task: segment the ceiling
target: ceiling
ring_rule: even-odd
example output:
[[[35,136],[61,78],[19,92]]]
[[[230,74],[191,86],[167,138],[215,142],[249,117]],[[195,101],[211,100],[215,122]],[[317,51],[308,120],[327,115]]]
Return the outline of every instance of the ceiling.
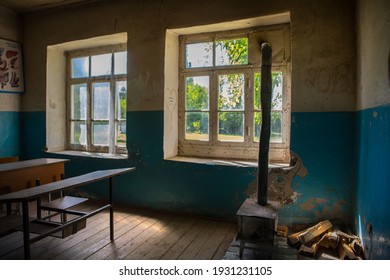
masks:
[[[65,6],[68,6],[73,4],[77,4],[83,2],[96,2],[96,0],[1,0],[0,5],[1,6],[11,9],[18,13],[22,13],[49,8]]]

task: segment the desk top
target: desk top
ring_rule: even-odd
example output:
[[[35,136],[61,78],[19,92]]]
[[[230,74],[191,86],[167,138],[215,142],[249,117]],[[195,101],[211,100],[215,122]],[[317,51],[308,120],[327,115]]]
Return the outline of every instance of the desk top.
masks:
[[[34,167],[53,164],[62,162],[66,162],[70,160],[66,159],[63,159],[47,158],[39,158],[37,159],[27,160],[8,163],[0,164],[0,173],[12,171]]]
[[[134,166],[133,168],[125,168],[105,170],[101,170],[69,178],[63,180],[50,183],[39,186],[18,191],[6,194],[0,196],[0,202],[12,202],[29,201],[37,198],[41,196],[55,191],[64,190],[68,188],[81,186],[101,180],[109,178],[133,171],[135,170]]]

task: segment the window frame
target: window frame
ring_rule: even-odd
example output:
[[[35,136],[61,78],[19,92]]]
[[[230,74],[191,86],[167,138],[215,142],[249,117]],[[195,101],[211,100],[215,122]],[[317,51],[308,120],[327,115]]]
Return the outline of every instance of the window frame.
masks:
[[[284,30],[284,37],[279,40],[289,40],[289,27],[284,24],[280,25],[226,31],[184,35],[179,36],[179,64],[178,109],[178,156],[243,160],[257,160],[258,154],[259,142],[255,142],[253,137],[254,131],[254,86],[255,73],[261,73],[261,55],[258,43],[262,38],[271,37],[266,33],[275,30]],[[244,142],[233,142],[218,141],[218,76],[229,73],[234,74],[243,73],[245,82],[244,99]],[[243,65],[219,66],[206,67],[186,68],[186,60],[185,56],[186,44],[206,42],[212,42],[215,50],[215,41],[248,37],[248,63]],[[186,77],[208,75],[210,83],[209,88],[209,141],[185,140],[185,105]],[[271,162],[289,163],[290,157],[289,147],[290,143],[291,109],[291,76],[289,50],[287,50],[285,59],[273,61],[272,71],[283,72],[282,122],[282,142],[270,142],[269,158]],[[215,51],[213,51],[213,65],[215,65]],[[283,47],[289,48],[289,43]]]
[[[66,116],[66,129],[67,133],[66,140],[67,149],[71,150],[113,154],[127,154],[126,146],[116,146],[117,132],[116,126],[122,122],[126,122],[126,119],[122,119],[118,117],[118,110],[117,106],[118,102],[117,97],[116,86],[117,82],[123,81],[127,82],[127,62],[126,65],[126,73],[122,74],[114,74],[114,53],[127,51],[126,44],[119,44],[113,45],[67,51],[65,54],[66,58]],[[92,142],[92,122],[101,122],[102,120],[94,119],[92,118],[93,86],[96,83],[110,83],[110,90],[109,119],[106,121],[109,125],[109,142],[108,146],[102,145],[94,145]],[[87,84],[87,98],[86,129],[87,133],[86,138],[86,145],[80,144],[74,144],[71,139],[72,131],[71,125],[72,121],[76,121],[79,119],[72,119],[72,85],[78,85],[81,84]],[[91,76],[91,56],[102,54],[111,54],[111,74],[107,75]],[[71,78],[72,67],[71,63],[72,59],[78,57],[88,57],[89,69],[88,77],[78,78]]]

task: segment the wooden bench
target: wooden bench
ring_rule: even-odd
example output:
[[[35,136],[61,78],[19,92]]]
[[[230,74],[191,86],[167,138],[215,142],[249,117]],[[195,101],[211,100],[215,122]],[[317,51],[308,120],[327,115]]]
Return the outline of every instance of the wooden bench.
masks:
[[[39,180],[41,184],[45,184],[60,180],[64,173],[64,164],[70,160],[66,159],[41,158],[29,160],[12,162],[0,164],[0,187],[4,186],[8,186],[11,192],[13,192],[36,186],[36,181]]]
[[[78,228],[82,227],[88,218],[104,210],[109,209],[110,213],[110,240],[114,239],[113,211],[112,188],[114,175],[115,177],[135,170],[135,168],[122,168],[118,169],[101,170],[51,183],[6,194],[0,196],[0,203],[5,203],[22,202],[22,227],[12,227],[11,223],[4,222],[1,218],[0,223],[5,224],[4,227],[10,227],[13,229],[18,229],[23,231],[24,254],[25,259],[30,259],[30,245],[48,236],[51,236],[59,232],[62,237],[66,231],[72,234],[77,232]],[[109,179],[109,202],[103,206],[87,213],[70,210],[69,206],[82,200],[75,200],[64,197],[57,201],[51,201],[46,205],[50,210],[69,214],[78,215],[78,217],[68,221],[59,222],[59,223],[37,219],[30,221],[29,214],[29,202],[37,200],[43,195],[47,195],[54,192],[63,191],[70,188],[76,188],[84,185],[93,183],[105,179]],[[41,226],[40,231],[35,230],[37,223],[46,227],[43,231]],[[30,238],[30,233],[33,230],[40,235]]]
[[[20,159],[16,156],[14,157],[0,157],[0,164],[15,162],[16,162]]]
[[[64,163],[70,161],[67,159],[41,158],[29,160],[19,161],[17,157],[11,157],[7,158],[2,158],[0,166],[0,195],[11,192],[19,191],[20,190],[37,186],[37,181],[40,184],[45,184],[62,179],[64,175]],[[11,211],[17,212],[21,211],[19,205],[13,208],[9,202],[6,206],[6,212],[11,215]],[[0,209],[5,212],[3,204]]]

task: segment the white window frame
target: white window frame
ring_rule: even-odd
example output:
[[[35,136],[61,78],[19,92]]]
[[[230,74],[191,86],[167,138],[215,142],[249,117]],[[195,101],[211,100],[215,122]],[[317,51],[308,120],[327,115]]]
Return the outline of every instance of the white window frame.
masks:
[[[127,81],[127,73],[121,74],[114,74],[114,53],[119,52],[127,51],[127,48],[125,44],[117,44],[119,45],[104,46],[78,50],[74,50],[66,52],[66,78],[67,106],[67,148],[70,150],[115,154],[127,154],[127,150],[126,147],[118,146],[116,144],[116,126],[118,122],[126,122],[126,119],[121,119],[117,118],[117,112],[118,100],[116,100],[116,82],[123,81]],[[110,137],[108,146],[102,145],[93,145],[92,142],[92,96],[92,84],[100,82],[110,83],[110,89],[109,120],[109,133]],[[77,121],[77,119],[71,119],[71,110],[72,106],[71,101],[71,87],[76,84],[87,84],[87,115],[86,124],[87,128],[86,145],[71,143],[71,137],[72,133],[71,128],[71,121]],[[91,76],[91,55],[110,54],[112,55],[111,71],[110,75]],[[89,57],[89,76],[85,78],[71,78],[71,60],[78,57]]]
[[[218,32],[186,35],[179,36],[179,74],[178,101],[178,156],[241,160],[257,160],[259,143],[253,141],[254,91],[254,73],[261,72],[261,64],[260,41],[264,39],[271,42],[271,48],[274,42],[279,47],[284,44],[282,48],[284,55],[273,55],[272,71],[279,71],[283,73],[282,137],[281,143],[271,142],[269,156],[270,162],[288,163],[290,159],[290,153],[289,148],[290,144],[291,102],[291,82],[289,28],[288,24],[271,26]],[[217,83],[218,75],[228,73],[243,73],[245,77],[245,101],[244,142],[222,142],[217,140],[218,133],[217,106]],[[248,57],[248,64],[244,65],[222,66],[195,68],[185,68],[185,44],[190,43],[208,42],[222,39],[239,38],[247,37],[249,46]],[[209,141],[185,140],[185,81],[186,77],[196,76],[209,75],[210,79],[210,95],[209,106],[210,110],[209,129]],[[283,29],[281,38],[274,38],[271,31]]]

